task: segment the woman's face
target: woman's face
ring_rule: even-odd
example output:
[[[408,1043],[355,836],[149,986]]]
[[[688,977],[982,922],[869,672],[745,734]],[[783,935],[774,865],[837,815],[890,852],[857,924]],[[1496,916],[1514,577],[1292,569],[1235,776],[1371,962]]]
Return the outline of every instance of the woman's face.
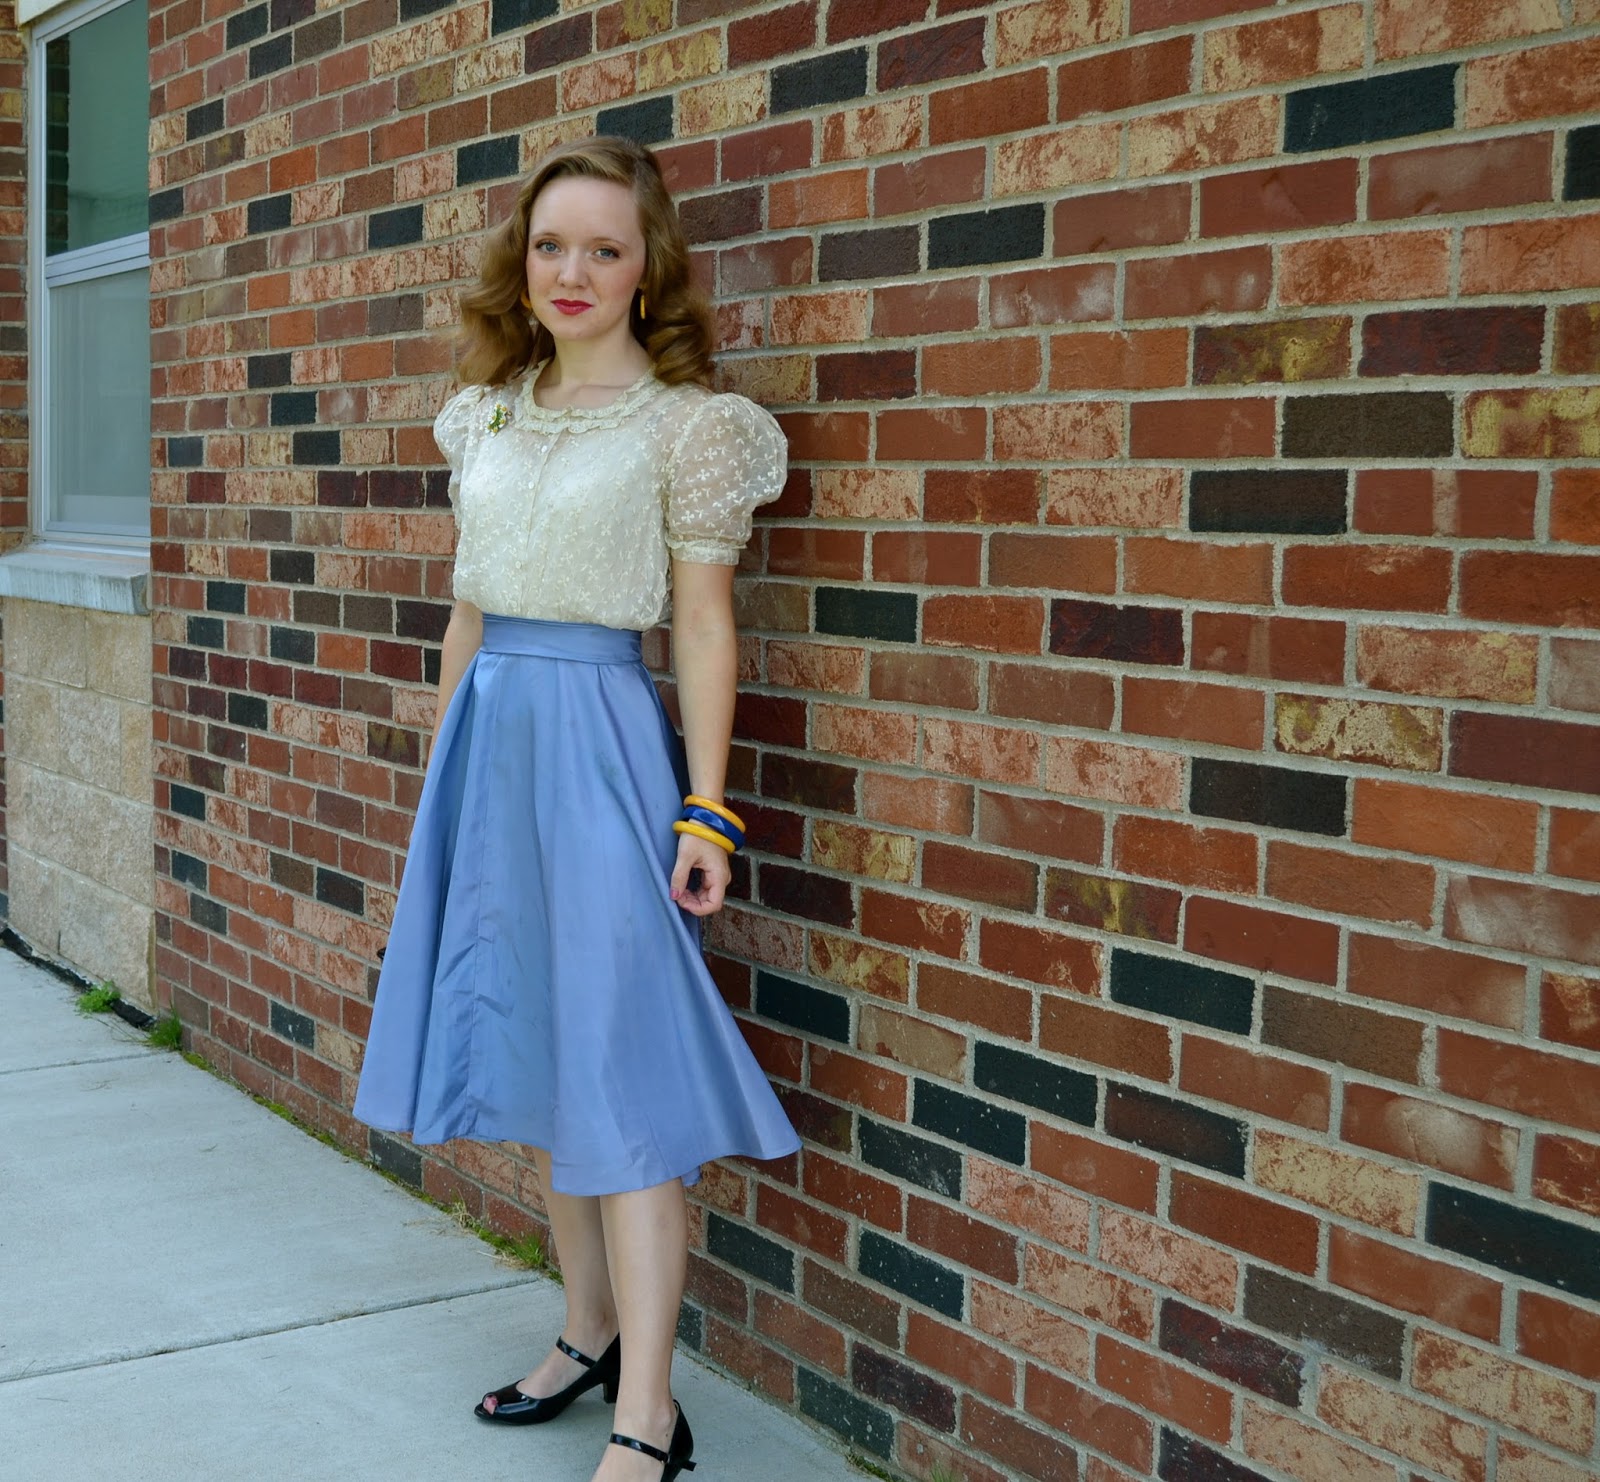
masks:
[[[629,331],[629,317],[646,264],[645,245],[638,209],[632,191],[621,184],[579,176],[561,176],[546,185],[531,205],[525,272],[533,314],[558,343],[592,342]]]

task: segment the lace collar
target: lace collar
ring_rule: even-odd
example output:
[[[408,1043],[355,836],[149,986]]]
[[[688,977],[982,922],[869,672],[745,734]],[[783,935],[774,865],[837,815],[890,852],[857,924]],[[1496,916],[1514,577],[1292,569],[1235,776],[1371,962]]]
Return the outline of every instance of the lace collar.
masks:
[[[576,433],[618,428],[642,405],[665,387],[656,379],[653,366],[606,405],[592,408],[575,406],[551,409],[541,406],[534,398],[534,386],[547,361],[539,361],[525,372],[515,402],[517,424],[525,429],[550,433],[561,431]]]

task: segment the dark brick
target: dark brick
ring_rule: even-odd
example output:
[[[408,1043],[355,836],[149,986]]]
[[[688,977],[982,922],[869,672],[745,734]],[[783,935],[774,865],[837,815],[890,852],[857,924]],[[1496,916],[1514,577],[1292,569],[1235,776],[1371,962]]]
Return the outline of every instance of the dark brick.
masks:
[[[884,92],[982,71],[985,65],[983,52],[986,22],[982,16],[886,39],[879,43],[877,57],[877,89]]]
[[[247,384],[250,389],[268,389],[290,385],[291,378],[291,356],[287,353],[273,353],[250,356],[246,360]]]
[[[857,47],[792,62],[772,69],[770,85],[770,114],[775,117],[785,113],[866,96],[868,81],[868,55],[866,47]]]
[[[1451,723],[1449,774],[1499,783],[1600,795],[1600,726],[1465,710],[1457,712]]]
[[[759,899],[761,904],[787,914],[838,926],[852,926],[856,917],[850,882],[789,866],[763,861],[760,871]]]
[[[302,630],[275,626],[269,630],[269,653],[272,658],[297,663],[310,664],[315,662],[316,644],[315,635]]]
[[[710,1213],[707,1225],[707,1248],[713,1256],[786,1293],[794,1292],[794,1253],[776,1242],[717,1213]]]
[[[854,814],[857,774],[855,769],[838,764],[768,752],[761,758],[761,793],[767,799],[835,812]]]
[[[274,852],[269,855],[269,876],[274,884],[301,894],[312,895],[315,883],[315,868],[310,861],[294,856]]]
[[[456,152],[457,187],[480,181],[503,179],[517,174],[519,166],[519,138],[515,134],[478,141],[460,146]]]
[[[1057,867],[1047,870],[1044,882],[1044,914],[1049,918],[1140,939],[1176,943],[1182,892],[1165,886],[1116,878],[1086,870]]]
[[[368,307],[368,330],[375,335],[400,333],[423,329],[423,298],[421,294],[409,293],[376,298],[370,301]]]
[[[1163,1426],[1161,1431],[1157,1475],[1165,1482],[1269,1482],[1264,1475],[1226,1457],[1190,1437]]]
[[[704,1312],[686,1302],[680,1309],[676,1331],[676,1337],[683,1346],[697,1352],[703,1348],[704,1340]]]
[[[416,1189],[421,1189],[423,1164],[420,1153],[391,1137],[372,1129],[368,1135],[369,1155],[374,1166],[405,1184]]]
[[[1036,259],[1044,254],[1045,204],[1033,203],[969,212],[934,216],[929,224],[928,266],[933,269]]]
[[[1593,1301],[1600,1301],[1600,1232],[1533,1210],[1527,1210],[1471,1191],[1440,1184],[1429,1185],[1425,1237],[1430,1244],[1517,1276]]]
[[[953,1149],[889,1126],[879,1124],[863,1117],[858,1127],[862,1161],[948,1198],[960,1200],[962,1186],[962,1154]]]
[[[1110,974],[1110,996],[1114,1001],[1139,1009],[1236,1034],[1248,1034],[1252,1023],[1256,989],[1252,979],[1173,958],[1138,952],[1119,947],[1113,949]]]
[[[1333,535],[1348,532],[1348,474],[1346,470],[1277,469],[1197,470],[1190,477],[1190,529],[1197,532]]]
[[[186,623],[186,640],[189,645],[199,648],[221,649],[225,643],[225,625],[221,619],[189,616]]]
[[[491,14],[491,32],[495,34],[532,24],[537,21],[553,18],[559,14],[560,0],[493,0]]]
[[[1092,1127],[1096,1120],[1098,1085],[1095,1077],[1037,1056],[981,1040],[975,1047],[973,1078],[975,1088],[1049,1112],[1072,1122]]]
[[[1306,1340],[1394,1380],[1401,1378],[1406,1324],[1398,1318],[1316,1288],[1278,1272],[1252,1267],[1246,1273],[1244,1314],[1248,1321],[1294,1340]]]
[[[423,236],[423,212],[420,204],[373,213],[368,219],[368,248],[373,250],[400,246],[421,241]]]
[[[1285,122],[1285,151],[1290,154],[1348,147],[1355,144],[1398,138],[1451,129],[1455,123],[1456,64],[1447,64],[1349,81],[1302,88],[1287,95]]]
[[[1294,769],[1197,757],[1191,763],[1190,811],[1198,815],[1338,837],[1345,833],[1348,778]]]
[[[296,28],[294,40],[294,57],[298,64],[326,54],[339,46],[343,39],[342,15],[337,11],[333,11]]]
[[[854,587],[818,587],[815,594],[815,631],[819,633],[871,638],[894,642],[916,642],[918,620],[918,601],[915,594]]]
[[[223,128],[225,121],[225,104],[223,99],[219,98],[190,108],[185,115],[186,140],[192,141],[217,132]]]
[[[220,902],[193,892],[190,897],[190,919],[198,926],[219,935],[226,936],[228,929],[228,911]]]
[[[524,71],[530,74],[549,69],[587,56],[592,48],[592,22],[589,14],[572,16],[543,25],[530,32],[525,42]]]
[[[1531,306],[1402,311],[1370,314],[1364,322],[1360,375],[1377,377],[1417,374],[1462,375],[1533,374],[1540,369],[1544,337],[1545,309]]]
[[[1178,665],[1184,662],[1183,615],[1179,609],[1146,607],[1065,598],[1051,600],[1049,651],[1060,655],[1128,663]]]
[[[153,193],[149,199],[148,214],[150,223],[153,225],[182,216],[185,209],[184,191],[182,187],[175,187],[170,189]]]
[[[764,971],[758,971],[755,1009],[758,1014],[819,1038],[849,1044],[851,1040],[849,1000],[843,996]]]
[[[597,126],[599,134],[626,137],[646,145],[671,140],[673,136],[673,101],[671,96],[661,96],[602,110],[598,113]]]
[[[762,192],[757,186],[742,186],[734,189],[691,198],[680,205],[680,217],[686,238],[691,245],[719,242],[753,234],[762,229]]]
[[[797,1132],[805,1141],[822,1145],[840,1152],[849,1152],[852,1140],[853,1115],[849,1108],[792,1087],[778,1086],[776,1090],[784,1110]]]
[[[886,1458],[892,1455],[896,1428],[893,1417],[887,1412],[869,1404],[850,1390],[802,1365],[797,1368],[796,1377],[799,1407],[801,1411],[868,1452]]]
[[[445,8],[450,4],[452,0],[400,0],[399,16],[402,22],[410,21]]]
[[[249,201],[247,208],[247,227],[251,233],[281,230],[291,225],[292,198],[288,193]]]
[[[236,693],[229,693],[227,707],[227,719],[231,725],[258,730],[267,730],[269,722],[268,703],[262,696]]]
[[[863,1275],[949,1317],[959,1319],[963,1316],[964,1282],[960,1274],[931,1257],[912,1251],[902,1243],[863,1228],[859,1237],[858,1268]]]
[[[260,39],[267,34],[269,27],[269,6],[263,3],[235,13],[227,18],[225,29],[225,39],[228,49],[240,47]]]
[[[1454,399],[1446,392],[1386,392],[1380,393],[1288,397],[1285,402],[1282,445],[1284,457],[1325,459],[1430,458],[1450,456],[1454,450]]]
[[[933,1132],[1014,1165],[1023,1165],[1026,1157],[1027,1123],[1022,1115],[919,1077],[915,1083],[913,1124],[923,1130]]]
[[[289,66],[293,60],[293,34],[281,34],[251,47],[248,54],[248,66],[250,79],[258,79]]]
[[[271,26],[274,31],[294,27],[314,14],[316,7],[316,0],[270,0]]]
[[[843,1325],[888,1346],[898,1346],[901,1308],[899,1303],[857,1281],[839,1274],[812,1261],[807,1261],[804,1268],[803,1294],[806,1304],[833,1318]]]
[[[451,612],[451,604],[440,602],[411,601],[402,599],[396,603],[395,633],[400,637],[418,639],[428,642],[442,642]]]
[[[314,1048],[316,1040],[315,1023],[313,1019],[274,1000],[270,1002],[269,1022],[272,1032],[293,1043],[308,1048]]]
[[[273,583],[292,584],[309,584],[315,580],[315,554],[308,550],[277,549],[270,552],[269,561],[269,574]],[[330,625],[336,624],[336,617]]]
[[[351,593],[344,596],[341,627],[349,631],[389,635],[394,630],[394,607],[392,599]]]
[[[820,402],[861,400],[880,401],[911,398],[917,394],[917,359],[915,350],[879,350],[875,351],[824,354],[817,356],[817,397]]]
[[[341,456],[340,433],[335,430],[295,432],[292,439],[292,462],[297,466],[325,466],[338,464]]]
[[[319,867],[317,871],[314,894],[316,899],[322,903],[355,915],[363,915],[365,903],[364,887],[360,881],[330,869]]]
[[[857,1393],[884,1402],[904,1414],[946,1433],[953,1432],[955,1425],[955,1396],[951,1387],[913,1369],[902,1362],[857,1343],[852,1357],[851,1380]]]
[[[317,421],[317,393],[313,391],[280,391],[270,395],[270,424],[275,427],[303,425]]]
[[[167,440],[167,465],[172,468],[198,467],[202,464],[204,456],[204,439],[200,437],[172,437]]]
[[[425,487],[421,472],[416,470],[372,470],[369,484],[369,503],[374,507],[405,508],[421,508],[425,501]]]
[[[175,849],[170,853],[169,872],[170,876],[175,882],[192,886],[203,890],[207,887],[208,867],[204,861]]]
[[[1224,1174],[1242,1178],[1245,1170],[1246,1125],[1241,1121],[1175,1100],[1109,1081],[1106,1088],[1105,1131],[1112,1136]]]
[[[919,266],[918,230],[914,225],[874,229],[842,231],[824,234],[819,238],[818,279],[823,282],[865,280],[914,274]]]
[[[1600,198],[1600,124],[1573,129],[1568,136],[1563,198],[1567,200],[1583,200]]]
[[[1221,1321],[1216,1315],[1168,1298],[1162,1305],[1159,1342],[1164,1351],[1292,1409],[1299,1407],[1305,1357],[1271,1340]]]

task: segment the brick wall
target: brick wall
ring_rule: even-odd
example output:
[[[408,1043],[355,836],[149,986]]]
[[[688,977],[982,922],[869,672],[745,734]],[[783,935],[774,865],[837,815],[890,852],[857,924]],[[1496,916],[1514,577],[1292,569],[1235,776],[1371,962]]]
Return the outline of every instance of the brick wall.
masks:
[[[346,1112],[415,799],[448,584],[451,531],[428,417],[448,389],[442,330],[482,229],[551,140],[600,128],[660,140],[722,317],[725,379],[783,414],[796,472],[757,533],[739,590],[745,684],[732,777],[757,840],[715,933],[717,974],[808,1142],[797,1161],[711,1170],[696,1200],[687,1341],[899,1473],[966,1478],[1575,1482],[1594,1473],[1600,1357],[1600,308],[1600,5],[1594,0],[1055,0],[1014,6],[957,0],[180,2],[152,5],[159,976],[203,1054],[429,1191],[510,1227],[539,1218],[529,1166],[499,1147],[427,1153],[367,1134]]]

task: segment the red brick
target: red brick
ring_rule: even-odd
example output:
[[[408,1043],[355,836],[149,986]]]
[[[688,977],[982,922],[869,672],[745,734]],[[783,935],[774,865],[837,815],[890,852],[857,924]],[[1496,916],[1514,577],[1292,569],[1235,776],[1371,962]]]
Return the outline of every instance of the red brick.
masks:
[[[869,690],[873,698],[945,709],[975,710],[978,704],[978,664],[975,660],[954,655],[919,652],[882,651],[873,654]],[[874,542],[881,542],[891,538],[879,533]],[[914,558],[909,552],[906,557],[908,564]]]
[[[1436,1260],[1336,1225],[1330,1233],[1329,1278],[1333,1283],[1399,1310],[1412,1313],[1478,1337],[1495,1338],[1500,1330],[1501,1290],[1499,1282],[1462,1269],[1459,1265]]]
[[[1323,1132],[1330,1128],[1331,1077],[1325,1072],[1243,1046],[1207,1039],[1191,1033],[1183,1035],[1178,1085],[1187,1092]]]
[[[1045,523],[1055,525],[1149,529],[1178,527],[1182,522],[1182,476],[1178,469],[1131,467],[1115,469],[1052,469],[1049,474]]]
[[[868,773],[863,786],[863,815],[871,820],[914,829],[963,835],[970,834],[973,814],[973,790],[969,785],[937,779],[886,773]]]
[[[1461,577],[1461,609],[1464,616],[1520,626],[1600,626],[1600,557],[1544,555],[1483,551],[1463,555]]]
[[[1059,859],[1097,863],[1102,854],[1105,820],[1100,812],[1045,798],[1035,798],[992,792],[981,793],[978,839],[997,847]]]
[[[874,216],[884,218],[978,201],[983,199],[987,150],[981,147],[935,153],[923,153],[913,158],[879,166],[874,172]]]
[[[1600,1381],[1600,1313],[1573,1306],[1548,1293],[1527,1289],[1519,1293],[1517,1311],[1517,1351],[1525,1356],[1592,1381]],[[1479,1335],[1493,1339],[1498,1333],[1492,1332]]]
[[[1031,1364],[1027,1371],[1025,1399],[1027,1411],[1057,1431],[1110,1455],[1144,1473],[1151,1464],[1154,1447],[1153,1427],[1147,1417],[1107,1399],[1102,1388],[1080,1386]],[[1097,1352],[1111,1340],[1102,1339],[1097,1345]]]
[[[1501,470],[1433,469],[1378,469],[1357,470],[1354,528],[1366,534],[1465,536],[1471,538],[1531,539],[1534,534],[1538,480],[1536,473]]]
[[[962,647],[995,653],[1038,654],[1043,647],[1045,610],[1042,598],[986,596],[933,596],[923,601],[923,641],[931,645]]]
[[[1010,1405],[1016,1391],[1015,1363],[992,1345],[966,1331],[949,1326],[919,1312],[908,1312],[905,1356],[926,1367],[949,1376],[962,1385],[1003,1405]]]
[[[976,1280],[971,1283],[971,1314],[973,1327],[1043,1361],[1054,1369],[1088,1377],[1092,1339],[1088,1329],[1034,1302]]]
[[[1548,133],[1441,146],[1376,155],[1371,159],[1367,212],[1372,220],[1405,219],[1428,215],[1508,207],[1551,200],[1553,137]]]
[[[1030,1130],[1030,1168],[1077,1191],[1146,1213],[1155,1213],[1160,1167],[1155,1161],[1123,1147],[1043,1123],[1032,1123]]]
[[[1134,402],[1131,415],[1130,452],[1134,458],[1171,459],[1223,459],[1272,457],[1276,447],[1276,409],[1273,400],[1260,398],[1240,399],[1207,398],[1191,400]]]
[[[1056,257],[1089,255],[1129,248],[1171,245],[1188,240],[1191,209],[1191,187],[1186,184],[1165,184],[1073,196],[1059,202],[1054,211],[1052,240]]]
[[[872,535],[873,580],[890,583],[910,583],[939,586],[977,586],[980,580],[982,556],[981,539],[978,535],[925,532],[893,532],[880,530]]]
[[[1309,1275],[1317,1268],[1318,1222],[1314,1215],[1260,1197],[1238,1186],[1217,1184],[1188,1173],[1174,1170],[1167,1213],[1174,1224],[1283,1268]]]
[[[1116,590],[1117,545],[1113,538],[1101,537],[996,533],[989,537],[989,584],[1002,587],[1041,588],[1049,592],[1080,592],[1110,594]]]
[[[756,1330],[809,1362],[837,1375],[845,1374],[845,1339],[839,1329],[818,1319],[797,1305],[773,1293],[757,1289],[755,1293],[754,1323]]]
[[[1593,214],[1465,228],[1462,235],[1461,291],[1464,295],[1549,292],[1600,285],[1600,217]]]
[[[1528,1117],[1579,1130],[1600,1132],[1600,1066],[1531,1048],[1494,1041],[1449,1029],[1440,1029],[1438,1041],[1438,1084],[1445,1093],[1499,1107]]]
[[[1032,1038],[1033,995],[1030,991],[1002,983],[997,980],[925,962],[918,966],[916,1006],[924,1012],[975,1025],[1008,1038],[1026,1042]]]
[[[1539,1032],[1541,1038],[1590,1050],[1600,1050],[1600,978],[1589,978],[1572,974],[1547,971],[1542,975]]]
[[[775,230],[798,226],[861,219],[868,215],[868,176],[865,169],[849,169],[774,181],[768,186],[768,225]]]
[[[1289,244],[1282,249],[1279,277],[1279,299],[1282,304],[1343,304],[1443,297],[1449,288],[1450,236],[1446,232],[1414,231],[1354,237],[1330,237]]]
[[[963,1442],[1002,1462],[1005,1466],[1039,1482],[1077,1482],[1077,1455],[1066,1443],[1022,1424],[1007,1414],[965,1397],[961,1403],[960,1434]]]
[[[899,1231],[903,1224],[903,1194],[897,1186],[830,1158],[815,1149],[808,1149],[803,1162],[803,1185],[808,1195],[886,1230]],[[839,1365],[833,1366],[835,1372],[842,1372],[842,1344]]]
[[[1351,937],[1348,986],[1351,993],[1507,1028],[1520,1028],[1523,1018],[1525,972],[1522,967],[1420,942],[1355,934]]]
[[[940,1255],[946,1260],[986,1274],[1007,1284],[1015,1284],[1020,1274],[1018,1255],[1020,1242],[1017,1236],[961,1212],[914,1195],[909,1198],[906,1216],[906,1238],[913,1245]]]
[[[920,283],[891,285],[874,289],[872,296],[872,335],[881,338],[911,337],[976,329],[979,322],[979,283],[977,279],[948,279]]]
[[[853,581],[861,581],[865,571],[864,535],[858,531],[790,527],[775,529],[769,534],[767,570],[773,574]]]
[[[1193,43],[1190,36],[1179,36],[1148,45],[1122,48],[1081,62],[1068,62],[1057,69],[1057,121],[1068,121],[1092,114],[1117,112],[1189,93]]]
[[[1117,870],[1203,889],[1243,894],[1254,894],[1258,869],[1256,836],[1218,828],[1197,827],[1182,821],[1125,814],[1116,819],[1113,840],[1113,861]]]
[[[1250,235],[1279,231],[1300,231],[1356,221],[1359,174],[1355,159],[1337,159],[1298,165],[1285,165],[1210,177],[1201,183],[1201,235],[1207,237]]]
[[[1258,692],[1221,685],[1128,676],[1123,682],[1122,728],[1130,734],[1162,736],[1220,746],[1260,750],[1265,732],[1263,696]]]
[[[1192,665],[1199,670],[1334,685],[1342,684],[1344,676],[1345,626],[1342,622],[1282,617],[1261,617],[1229,612],[1197,612],[1193,619]]]
[[[1080,668],[994,662],[989,665],[988,711],[995,715],[1030,719],[1058,725],[1074,725],[1103,730],[1109,724],[1115,704],[1114,684],[1108,675],[1085,671]]]
[[[1090,1240],[1092,1205],[1090,1201],[1023,1174],[1010,1167],[969,1155],[966,1204],[999,1223],[1037,1233],[1053,1244],[1085,1252]]]
[[[1083,332],[1053,337],[1050,346],[1050,386],[1051,390],[1146,389],[1181,387],[1188,380],[1189,334],[1183,328],[1139,331]]]
[[[1551,502],[1551,537],[1559,541],[1600,547],[1600,474],[1591,469],[1558,469],[1555,474]]]
[[[1600,302],[1562,305],[1556,312],[1557,328],[1553,368],[1559,373],[1575,375],[1600,375]]]
[[[1049,118],[1047,70],[1040,68],[933,92],[929,97],[929,142],[935,145],[1007,134],[1043,126]]]
[[[1594,111],[1600,104],[1600,37],[1588,37],[1567,43],[1516,50],[1471,61],[1465,65],[1465,103],[1460,122],[1466,128]]]
[[[903,1121],[907,1114],[908,1077],[849,1054],[820,1045],[811,1046],[809,1086],[818,1092],[831,1098],[860,1106],[890,1119]]]
[[[930,469],[925,478],[924,513],[927,520],[945,523],[972,523],[992,525],[1037,523],[1040,503],[1040,479],[1036,471],[1022,469],[961,471]]]
[[[769,1184],[761,1184],[757,1191],[757,1224],[788,1241],[813,1250],[835,1262],[844,1262],[848,1228],[846,1222]]]
[[[1600,1145],[1552,1135],[1540,1135],[1536,1141],[1535,1150],[1533,1194],[1537,1198],[1593,1216],[1600,1216]]]
[[[970,337],[957,343],[926,345],[922,350],[921,386],[929,395],[958,397],[1034,391],[1040,387],[1043,371],[1039,340],[1032,337],[1010,337],[992,340],[976,340]]]
[[[1357,636],[1357,678],[1370,688],[1404,693],[1484,700],[1507,704],[1527,704],[1535,699],[1538,658],[1538,641],[1529,635],[1467,631],[1364,626]]]
[[[1127,319],[1191,317],[1214,313],[1235,313],[1259,309],[1266,305],[1272,284],[1272,260],[1270,250],[1262,245],[1185,256],[1133,260],[1126,268],[1125,311]]]
[[[1387,611],[1444,612],[1451,589],[1451,556],[1446,550],[1394,545],[1344,544],[1336,546],[1292,546],[1283,553],[1282,598],[1291,605],[1314,607],[1340,606]]]
[[[1292,902],[1327,912],[1425,927],[1432,921],[1435,877],[1433,868],[1378,855],[1357,855],[1273,839],[1267,854],[1266,889],[1277,900]]]
[[[1170,1030],[1164,1025],[1083,999],[1044,995],[1040,1004],[1039,1045],[1045,1050],[1160,1082],[1170,1079],[1173,1066]]]
[[[1114,316],[1115,270],[1109,265],[1093,264],[1031,269],[994,275],[989,284],[990,325],[997,330],[1038,325],[1109,320]]]
[[[1333,925],[1233,902],[1192,898],[1188,905],[1183,946],[1203,956],[1288,977],[1329,984],[1336,982],[1340,931]]]
[[[1229,1391],[1170,1362],[1106,1337],[1096,1345],[1096,1379],[1102,1388],[1122,1396],[1143,1410],[1151,1410],[1178,1423],[1184,1430],[1226,1445],[1231,1433],[1232,1404]],[[1134,1458],[1122,1456],[1134,1465]]]
[[[1447,887],[1444,928],[1446,937],[1525,954],[1600,966],[1600,917],[1593,893],[1558,889],[1539,883],[1526,883],[1483,877],[1454,876]]]
[[[1346,1085],[1340,1132],[1346,1142],[1373,1149],[1409,1163],[1420,1163],[1466,1179],[1508,1190],[1512,1189],[1519,1141],[1516,1130],[1431,1102],[1356,1083]]]
[[[960,957],[970,921],[970,913],[963,908],[899,896],[872,889],[863,889],[861,899],[861,929],[864,935],[918,951],[931,951],[946,957]]]
[[[1457,860],[1502,869],[1528,871],[1533,867],[1538,821],[1538,806],[1531,802],[1362,777],[1355,780],[1352,841],[1385,850]]]
[[[979,408],[942,407],[929,409],[885,410],[876,413],[878,459],[882,461],[963,461],[983,458],[987,434],[987,413]],[[1029,522],[1036,520],[1038,499],[1035,493],[1033,514],[1026,517]],[[866,457],[866,442],[863,434],[859,459]],[[930,471],[928,481],[931,490],[935,471]],[[930,509],[929,519],[948,518],[933,514]]]

